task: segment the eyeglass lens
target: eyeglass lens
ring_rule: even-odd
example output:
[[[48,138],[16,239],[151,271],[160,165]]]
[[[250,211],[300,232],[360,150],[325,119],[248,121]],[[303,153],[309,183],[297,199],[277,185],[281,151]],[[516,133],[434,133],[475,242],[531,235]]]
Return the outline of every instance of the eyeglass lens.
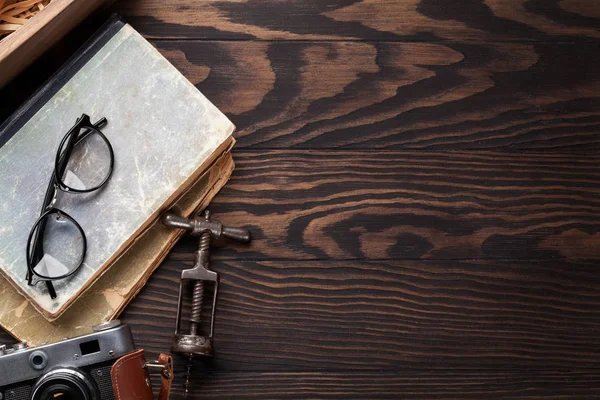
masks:
[[[89,130],[84,127],[72,133],[78,138],[66,160],[66,165],[63,173],[61,177],[62,183],[70,189],[81,191],[92,190],[102,185],[106,180],[111,171],[111,153],[108,142],[95,130]],[[62,155],[67,150],[68,139],[59,150]]]
[[[35,229],[42,229],[43,235],[41,238],[42,248],[41,260],[32,268],[36,274],[42,278],[53,279],[68,275],[78,268],[84,255],[85,247],[85,239],[81,231],[74,222],[60,213],[52,212],[41,219]]]

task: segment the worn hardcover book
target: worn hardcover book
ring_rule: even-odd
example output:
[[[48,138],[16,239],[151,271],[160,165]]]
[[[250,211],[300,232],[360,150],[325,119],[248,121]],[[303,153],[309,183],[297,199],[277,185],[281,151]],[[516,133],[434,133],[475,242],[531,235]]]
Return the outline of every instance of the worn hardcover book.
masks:
[[[113,19],[29,101],[0,127],[0,274],[48,320],[56,319],[120,258],[124,256],[134,244],[155,222],[160,214],[181,198],[216,159],[232,146],[234,125],[147,41],[130,26],[118,19]],[[53,281],[57,296],[52,299],[43,283],[32,286],[27,281],[26,248],[30,232],[40,214],[49,180],[55,169],[57,152],[62,138],[82,114],[90,115],[92,122],[105,118],[108,122],[100,129],[112,146],[114,153],[112,175],[102,189],[89,194],[59,191],[54,206],[68,213],[81,227],[88,241],[83,265],[70,277]],[[85,147],[81,160],[67,170],[64,178],[70,186],[81,185],[85,189],[82,176],[99,174],[102,163],[92,147]],[[58,256],[70,257],[70,240],[58,240],[52,251],[59,253],[65,247],[64,254],[53,254],[44,246],[44,256],[37,265],[45,274],[61,272],[66,268]]]
[[[152,273],[159,265],[173,245],[185,232],[166,228],[157,220],[133,245],[122,257],[58,318],[53,321],[49,321],[36,311],[26,298],[13,289],[6,279],[0,277],[0,295],[3,300],[0,304],[0,325],[18,339],[34,346],[59,341],[66,337],[74,337],[89,333],[93,325],[116,318],[124,308],[142,288]],[[190,216],[203,210],[229,178],[234,166],[230,153],[226,152],[215,161],[208,171],[204,173],[188,192],[172,207],[173,211],[184,216]]]

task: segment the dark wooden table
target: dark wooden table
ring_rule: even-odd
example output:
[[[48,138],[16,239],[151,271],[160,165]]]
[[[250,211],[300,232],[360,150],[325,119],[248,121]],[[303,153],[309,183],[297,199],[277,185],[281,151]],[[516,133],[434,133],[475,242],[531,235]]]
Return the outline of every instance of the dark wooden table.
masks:
[[[213,251],[213,268],[221,274],[214,360],[195,364],[191,399],[359,398],[364,399],[583,399],[600,398],[600,13],[600,2],[593,0],[421,0],[323,0],[201,1],[179,0],[120,0],[113,8],[145,36],[238,126],[234,176],[211,205],[211,212],[228,224],[249,226],[254,236],[251,246],[234,245]],[[183,239],[122,316],[134,328],[137,345],[155,353],[169,348],[175,317],[179,270],[192,264],[197,239]],[[184,360],[178,358],[175,399],[182,399]]]

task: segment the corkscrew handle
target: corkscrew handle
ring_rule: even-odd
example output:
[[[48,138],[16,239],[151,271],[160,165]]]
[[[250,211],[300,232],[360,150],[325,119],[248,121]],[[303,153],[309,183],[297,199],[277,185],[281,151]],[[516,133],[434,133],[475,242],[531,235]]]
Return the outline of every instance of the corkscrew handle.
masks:
[[[194,226],[194,220],[182,217],[172,213],[167,212],[163,215],[161,220],[164,225],[170,228],[175,228],[189,230],[193,230]]]
[[[228,227],[222,226],[222,236],[243,243],[249,243],[251,240],[250,230],[244,228]]]
[[[212,237],[216,239],[223,237],[243,243],[249,243],[251,240],[251,235],[249,230],[244,228],[232,227],[224,226],[220,221],[212,219],[206,219],[201,217],[191,218],[190,219],[182,217],[172,213],[166,212],[162,218],[162,223],[166,226],[172,228],[185,229],[192,235],[201,235],[207,231],[209,231]]]

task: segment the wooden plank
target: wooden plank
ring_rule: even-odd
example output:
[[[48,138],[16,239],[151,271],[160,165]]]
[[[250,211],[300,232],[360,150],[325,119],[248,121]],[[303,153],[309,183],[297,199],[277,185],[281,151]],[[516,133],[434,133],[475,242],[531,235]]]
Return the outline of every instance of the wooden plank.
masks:
[[[212,268],[220,273],[221,279],[215,337],[216,355],[211,366],[218,371],[312,371],[318,370],[371,371],[394,371],[404,368],[440,370],[455,369],[485,370],[534,368],[541,369],[596,368],[600,350],[597,338],[600,333],[600,286],[599,263],[484,261],[325,261],[215,261]],[[122,318],[133,326],[137,345],[154,352],[168,348],[172,339],[181,268],[192,264],[169,259],[126,311]]]
[[[293,371],[395,371],[406,369],[489,371],[535,369],[543,370],[596,368],[600,350],[600,278],[597,263],[486,261],[264,261],[258,262],[217,260],[212,265],[221,277],[215,336],[215,355],[210,364],[210,370],[222,372]],[[172,339],[181,268],[192,265],[171,258],[158,269],[147,285],[125,311],[122,319],[133,327],[136,345],[149,351],[149,359],[158,352],[168,350]],[[186,360],[177,357],[177,373],[184,371]]]
[[[508,3],[504,0],[469,1],[401,0],[331,0],[323,1],[281,0],[252,1],[244,0],[212,0],[197,2],[185,0],[121,0],[114,9],[127,17],[142,33],[153,37],[227,39],[298,40],[336,40],[359,39],[431,41],[436,40],[482,41],[497,40],[505,41],[532,40],[542,41],[559,40],[600,39],[600,4],[594,0],[536,1],[517,0]]]
[[[230,116],[238,128],[238,147],[269,148],[364,148],[441,150],[456,149],[483,149],[599,152],[600,148],[600,76],[600,43],[502,43],[468,44],[317,42],[234,42],[158,41],[157,45],[164,55],[225,113]]]
[[[46,50],[61,39],[64,35],[78,23],[107,0],[54,0],[41,12],[16,31],[0,41],[0,88],[14,77],[32,62]]]
[[[577,259],[600,260],[600,155],[524,154],[451,152],[447,153],[431,152],[262,151],[234,152],[236,172],[211,206],[214,215],[233,226],[244,225],[251,227],[254,237],[250,246],[230,244],[219,253],[221,257],[249,259],[462,259]],[[196,241],[190,238],[183,241],[181,259],[190,261]]]
[[[440,400],[463,399],[561,399],[597,399],[600,391],[600,377],[597,372],[546,372],[478,373],[457,371],[439,372],[403,371],[393,373],[345,373],[341,372],[255,373],[250,374],[212,373],[208,374],[198,373],[192,384],[189,399],[339,399],[407,399],[424,400],[431,399]],[[176,376],[173,393],[183,399],[182,377]]]

